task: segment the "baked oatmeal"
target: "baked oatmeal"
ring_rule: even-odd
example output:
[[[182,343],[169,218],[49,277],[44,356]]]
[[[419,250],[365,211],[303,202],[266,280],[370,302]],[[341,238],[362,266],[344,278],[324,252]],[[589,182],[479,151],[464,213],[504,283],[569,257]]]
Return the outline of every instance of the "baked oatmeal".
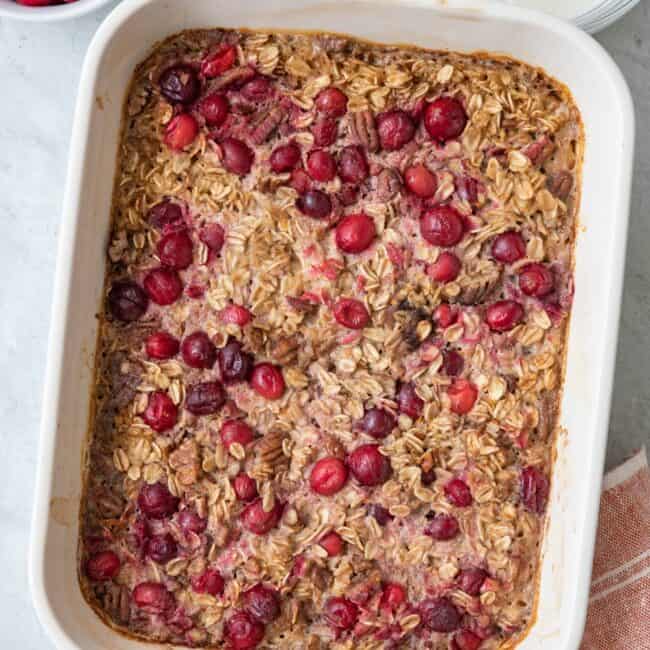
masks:
[[[331,35],[214,30],[182,33],[164,42],[138,67],[127,98],[112,213],[105,305],[100,321],[94,414],[87,463],[79,552],[81,589],[97,613],[116,629],[140,638],[196,647],[323,649],[414,648],[468,650],[515,647],[533,620],[572,287],[572,257],[583,140],[580,116],[567,90],[540,70],[507,58],[378,45]]]

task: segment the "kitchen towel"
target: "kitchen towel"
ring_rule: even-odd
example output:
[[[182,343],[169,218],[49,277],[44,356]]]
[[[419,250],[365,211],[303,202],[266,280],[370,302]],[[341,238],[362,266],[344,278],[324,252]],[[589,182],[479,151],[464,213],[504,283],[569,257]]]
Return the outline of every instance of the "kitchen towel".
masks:
[[[598,533],[595,551],[587,622],[581,650],[650,650],[650,470],[648,466],[646,450],[642,449],[638,454],[605,476],[601,498]]]

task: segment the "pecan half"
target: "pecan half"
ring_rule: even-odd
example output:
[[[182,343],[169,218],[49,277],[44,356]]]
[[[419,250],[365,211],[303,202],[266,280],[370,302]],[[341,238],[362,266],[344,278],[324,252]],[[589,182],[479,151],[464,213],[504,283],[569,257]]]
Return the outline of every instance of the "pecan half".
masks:
[[[322,445],[326,455],[341,458],[345,458],[345,449],[339,440],[333,436],[329,434],[322,434],[321,439]]]
[[[379,174],[377,178],[377,194],[379,199],[382,200],[387,201],[393,198],[400,190],[402,185],[401,178],[398,171],[392,168],[384,168]]]
[[[547,186],[550,192],[558,198],[563,201],[567,199],[573,187],[573,180],[572,175],[568,172],[564,171],[556,174],[549,175],[547,182]]]
[[[263,114],[261,118],[254,127],[250,137],[254,143],[259,145],[265,142],[282,122],[284,120],[286,113],[278,106],[274,106],[267,113]]]
[[[169,455],[169,464],[172,469],[176,470],[178,480],[181,485],[192,485],[198,480],[200,469],[200,465],[198,447],[196,441],[192,440],[185,440],[178,448]]]
[[[357,142],[365,147],[367,151],[374,153],[378,151],[379,147],[379,140],[373,113],[368,109],[351,114],[349,123],[351,135]]]
[[[555,149],[555,145],[547,135],[543,135],[532,143],[523,148],[522,153],[528,157],[533,165],[541,165],[549,158]]]
[[[241,66],[227,71],[210,83],[210,91],[213,91],[225,88],[235,83],[241,83],[249,80],[255,76],[255,71],[248,66]]]
[[[497,272],[496,274],[490,277],[478,279],[462,289],[459,295],[453,301],[465,305],[475,305],[485,301],[498,287],[501,279],[501,273]]]
[[[551,436],[553,432],[557,413],[556,408],[555,395],[549,391],[545,391],[541,396],[538,406],[538,412],[539,416],[537,430],[538,436],[543,440],[548,440]]]
[[[126,586],[121,586],[111,583],[108,587],[103,599],[104,608],[109,614],[114,621],[124,624],[128,623],[130,616],[130,610],[129,591]]]
[[[299,345],[298,337],[294,335],[289,337],[281,337],[271,342],[271,356],[274,360],[283,365],[289,365],[293,363],[297,356]]]

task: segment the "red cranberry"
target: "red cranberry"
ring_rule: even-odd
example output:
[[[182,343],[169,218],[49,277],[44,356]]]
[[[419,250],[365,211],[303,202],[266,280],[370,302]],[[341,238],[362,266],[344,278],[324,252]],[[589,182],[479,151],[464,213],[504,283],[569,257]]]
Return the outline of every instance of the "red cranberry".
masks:
[[[396,398],[396,399],[400,413],[403,413],[416,420],[422,414],[424,403],[422,399],[417,394],[414,385],[410,383],[404,383],[400,385]]]
[[[24,6],[35,7],[39,7],[52,5],[58,2],[55,0],[16,0],[17,3]]]
[[[318,190],[308,190],[296,199],[296,206],[300,212],[312,218],[322,219],[326,217],[330,214],[332,207],[331,201],[329,197],[325,192]]]
[[[212,223],[204,226],[200,231],[199,238],[206,246],[216,254],[220,253],[225,241],[225,233],[223,228],[220,224]]]
[[[386,609],[390,611],[394,611],[406,601],[406,590],[402,585],[395,583],[388,583],[383,588],[382,594],[380,602],[380,606],[382,609]]]
[[[188,114],[179,114],[170,121],[165,130],[164,141],[169,148],[175,151],[181,151],[191,144],[195,139],[199,131],[199,127],[194,117]]]
[[[191,413],[197,416],[211,415],[219,412],[226,400],[226,394],[222,384],[216,381],[207,381],[188,386],[186,391],[185,408]]]
[[[356,480],[361,484],[365,486],[375,486],[385,483],[388,479],[392,471],[390,460],[379,452],[379,446],[372,444],[366,444],[358,447],[348,456],[348,463],[351,472]]]
[[[148,211],[147,220],[150,225],[158,230],[162,230],[167,226],[174,226],[183,222],[183,215],[181,207],[177,204],[173,203],[166,199],[155,205]]]
[[[207,125],[213,127],[217,127],[224,123],[229,113],[229,104],[225,95],[218,93],[213,93],[203,98],[198,105],[198,110],[205,120]]]
[[[314,144],[317,146],[324,147],[329,146],[335,142],[337,135],[338,126],[335,120],[325,116],[321,116],[313,124],[311,128],[312,135],[314,136]]]
[[[468,630],[462,630],[457,632],[452,641],[452,650],[478,650],[482,642],[482,639],[472,632]]]
[[[180,279],[176,271],[165,268],[159,268],[151,271],[146,275],[143,282],[144,288],[151,300],[157,304],[162,306],[166,306],[175,302],[182,294],[183,287]]]
[[[348,475],[348,470],[344,462],[337,458],[333,457],[329,457],[318,460],[312,469],[310,476],[310,485],[312,490],[317,493],[324,496],[330,496],[336,493],[342,489],[347,481]]]
[[[378,504],[370,504],[367,508],[367,514],[375,519],[375,520],[381,527],[385,526],[393,520],[394,518],[386,508]]]
[[[220,436],[222,441],[226,448],[229,448],[231,444],[238,443],[245,446],[253,440],[254,435],[250,426],[241,420],[231,420],[224,421],[220,431]]]
[[[446,541],[454,538],[458,535],[460,528],[457,519],[451,515],[445,514],[437,514],[428,522],[423,531],[425,535],[427,535],[438,541]]]
[[[144,582],[139,584],[134,588],[132,593],[133,599],[136,605],[147,613],[158,614],[170,611],[174,607],[175,603],[174,597],[163,584],[154,582]]]
[[[277,501],[270,512],[263,511],[262,500],[259,498],[246,506],[242,512],[241,517],[243,527],[250,532],[257,535],[263,535],[267,533],[279,523],[283,510],[283,506]]]
[[[438,282],[443,283],[451,282],[457,278],[461,269],[461,260],[453,253],[445,251],[441,253],[436,261],[427,267],[427,274]]]
[[[497,261],[510,264],[515,262],[524,257],[526,253],[526,245],[520,233],[516,231],[507,231],[496,236],[493,241],[492,246],[492,255]]]
[[[317,110],[332,117],[341,117],[346,113],[348,100],[346,95],[340,89],[333,87],[328,87],[320,92],[316,98],[315,103]]]
[[[218,351],[218,360],[221,376],[224,382],[229,384],[248,380],[253,368],[253,359],[252,355],[243,351],[240,343],[233,339]]]
[[[448,140],[456,138],[461,135],[465,128],[468,119],[465,110],[462,105],[458,100],[448,97],[440,97],[426,106],[424,114],[424,121],[425,127],[431,138],[440,142],[445,142]]]
[[[324,606],[324,615],[325,619],[329,625],[340,630],[348,630],[354,627],[357,621],[359,613],[357,606],[351,601],[342,597],[332,597],[327,600]]]
[[[119,557],[112,551],[104,551],[96,554],[89,558],[86,565],[86,573],[91,580],[96,581],[106,581],[112,579],[118,574],[121,565]]]
[[[149,518],[156,519],[161,519],[169,516],[175,513],[178,507],[179,499],[171,494],[166,486],[161,483],[150,484],[152,485],[147,484],[142,487],[138,497],[138,504],[143,513]]]
[[[200,594],[205,593],[217,597],[223,593],[225,585],[223,578],[217,570],[213,569],[208,569],[201,574],[192,578],[191,581],[193,591]]]
[[[230,324],[234,324],[242,327],[249,323],[252,319],[252,315],[249,310],[242,306],[237,304],[231,304],[223,309],[220,314],[220,318],[223,323]]]
[[[469,507],[473,502],[473,498],[469,486],[463,480],[456,478],[450,480],[444,487],[445,496],[450,503],[455,506],[460,508]]]
[[[257,102],[264,100],[269,94],[272,88],[270,81],[265,77],[261,76],[257,76],[244,84],[240,91],[243,96],[250,101]]]
[[[159,84],[161,94],[170,102],[175,103],[187,104],[191,103],[197,98],[200,91],[200,83],[194,70],[188,65],[181,64],[169,68],[164,71],[160,77]]]
[[[381,146],[384,150],[391,151],[398,150],[406,144],[411,141],[415,133],[415,125],[409,114],[402,110],[396,109],[379,115],[377,118],[377,130]]]
[[[285,388],[285,382],[280,368],[269,363],[261,363],[256,365],[253,369],[250,380],[250,385],[258,394],[267,399],[273,400],[278,399],[284,394]]]
[[[340,555],[343,549],[344,543],[342,538],[335,532],[331,532],[320,538],[319,545],[325,549],[329,557],[334,557]]]
[[[178,523],[185,534],[192,533],[199,534],[205,531],[207,527],[207,521],[199,516],[194,510],[186,509],[178,513]]]
[[[338,166],[339,175],[343,182],[349,183],[357,185],[361,183],[368,177],[369,169],[367,161],[362,148],[356,145],[348,145],[342,149],[339,155]]]
[[[469,412],[473,407],[478,395],[478,389],[471,383],[464,379],[456,379],[448,389],[447,393],[450,400],[450,408],[455,414],[463,415]]]
[[[151,428],[160,433],[173,428],[177,420],[177,407],[166,392],[157,391],[150,394],[147,406],[143,414],[143,419]]]
[[[147,295],[143,289],[136,283],[128,280],[116,281],[112,286],[108,294],[108,303],[109,309],[113,317],[124,322],[132,322],[137,320],[146,312],[149,300]]]
[[[397,425],[396,418],[388,411],[378,408],[372,408],[365,411],[364,415],[359,424],[359,428],[367,434],[376,439],[382,439],[389,435]]]
[[[443,352],[443,358],[442,371],[448,376],[458,376],[462,371],[464,367],[464,360],[461,354],[454,350],[447,350]]]
[[[455,245],[462,239],[464,232],[464,227],[461,215],[454,209],[447,205],[439,205],[428,209],[423,213],[420,219],[420,231],[423,238],[428,242],[433,245],[445,247],[450,247]]]
[[[442,303],[433,311],[433,318],[435,322],[440,328],[445,329],[457,321],[457,315],[449,304],[445,303]]]
[[[437,192],[437,180],[435,175],[431,172],[422,164],[417,164],[406,169],[404,173],[404,178],[405,184],[408,189],[419,197],[427,199],[431,197]]]
[[[311,179],[305,170],[301,168],[297,168],[292,171],[290,181],[291,187],[296,190],[299,194],[303,194],[310,190],[312,186]],[[296,205],[298,205],[298,201],[296,201]]]
[[[264,639],[265,629],[262,624],[254,620],[247,612],[241,611],[232,615],[226,622],[224,628],[224,635],[229,647],[233,650],[248,650],[254,648]]]
[[[297,144],[292,142],[278,147],[274,149],[270,157],[270,164],[271,168],[274,173],[283,173],[293,170],[300,160],[301,154],[300,149]]]
[[[166,332],[162,331],[158,331],[150,335],[147,339],[145,345],[147,356],[152,359],[162,360],[171,358],[177,354],[179,350],[179,343],[177,339]]]
[[[498,301],[487,307],[485,318],[486,322],[493,331],[502,332],[511,330],[523,320],[524,310],[521,304],[512,300]]]
[[[197,331],[184,338],[181,344],[181,354],[184,361],[189,367],[200,369],[207,369],[212,368],[215,362],[217,353],[214,345],[207,334],[202,331]]]
[[[372,243],[376,236],[376,228],[373,219],[364,213],[349,214],[339,222],[336,228],[336,233],[335,237],[337,246],[341,251],[352,254],[361,252],[367,249]]]
[[[258,492],[256,482],[247,474],[242,472],[233,479],[233,488],[238,499],[245,502],[249,502],[258,497]]]
[[[433,631],[441,633],[449,633],[455,631],[460,626],[461,620],[461,614],[451,601],[444,596],[439,598],[429,598],[421,602],[419,607],[420,617],[424,626]]]
[[[363,329],[370,321],[370,316],[365,306],[362,302],[355,299],[347,298],[340,298],[334,306],[333,311],[335,320],[340,324],[351,329]]]
[[[552,272],[542,264],[536,263],[526,264],[519,272],[519,287],[524,294],[538,298],[541,298],[549,294],[554,289],[554,280]]]
[[[244,607],[251,617],[261,623],[266,624],[270,624],[279,617],[281,612],[280,601],[278,594],[275,590],[258,583],[243,593],[242,598]]]
[[[172,232],[165,236],[158,242],[157,249],[158,256],[162,264],[173,269],[179,270],[187,268],[192,262],[192,254],[193,246],[192,241],[186,232]]]
[[[158,563],[165,563],[177,556],[177,545],[174,539],[169,533],[159,535],[155,535],[147,540],[145,553],[153,560]]]
[[[475,597],[479,595],[482,586],[485,580],[488,576],[487,572],[479,568],[469,568],[461,571],[457,578],[457,585],[459,589],[468,594]]]
[[[213,78],[218,76],[229,69],[235,61],[236,57],[236,48],[232,45],[222,45],[217,52],[205,58],[201,65],[201,73],[207,78]]]
[[[538,514],[543,514],[545,510],[547,501],[549,494],[549,480],[539,469],[530,466],[522,469],[520,480],[520,485],[521,497],[524,507],[529,511]]]
[[[227,137],[222,140],[220,144],[222,152],[223,165],[226,170],[237,175],[244,176],[250,172],[254,158],[254,153],[247,144],[240,140],[232,137]]]
[[[336,164],[333,156],[326,150],[319,149],[313,151],[308,155],[307,162],[307,170],[312,179],[322,182],[327,182],[333,180],[336,174]]]

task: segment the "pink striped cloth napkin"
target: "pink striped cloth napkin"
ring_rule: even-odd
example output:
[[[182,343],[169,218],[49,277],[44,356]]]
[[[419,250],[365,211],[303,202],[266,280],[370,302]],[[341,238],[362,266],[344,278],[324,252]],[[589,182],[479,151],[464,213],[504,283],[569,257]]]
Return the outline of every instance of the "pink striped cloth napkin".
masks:
[[[598,535],[595,551],[588,615],[581,650],[650,650],[650,470],[648,466],[646,450],[642,449],[638,454],[605,476],[601,500]]]

